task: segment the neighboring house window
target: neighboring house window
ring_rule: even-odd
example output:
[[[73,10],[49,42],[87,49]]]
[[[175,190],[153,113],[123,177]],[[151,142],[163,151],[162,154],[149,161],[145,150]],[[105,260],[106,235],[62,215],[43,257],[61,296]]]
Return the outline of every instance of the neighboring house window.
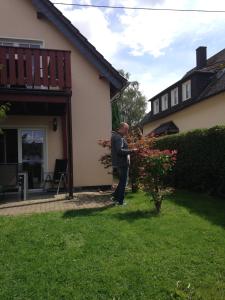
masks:
[[[182,100],[184,101],[191,98],[191,81],[189,80],[187,81],[186,82],[182,84]]]
[[[168,108],[168,94],[164,94],[166,95],[163,95],[161,99],[162,107],[162,111],[169,109]]]
[[[157,114],[159,111],[159,99],[157,99],[153,101],[153,114]]]
[[[178,88],[174,88],[176,89],[171,90],[171,106],[173,106],[177,105],[179,100],[178,97]]]
[[[18,47],[31,48],[39,48],[43,47],[43,42],[39,41],[28,40],[20,39],[2,38],[0,38],[0,46]]]

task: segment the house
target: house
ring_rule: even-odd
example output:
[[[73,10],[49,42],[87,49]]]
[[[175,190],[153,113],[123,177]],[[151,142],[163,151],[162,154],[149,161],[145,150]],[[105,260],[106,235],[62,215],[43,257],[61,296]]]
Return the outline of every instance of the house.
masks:
[[[208,128],[217,125],[225,125],[225,120],[224,116],[225,112],[225,49],[207,59],[207,47],[199,47],[196,51],[196,66],[188,72],[178,81],[162,91],[151,99],[149,100],[151,103],[151,110],[142,121],[143,131],[145,135],[150,134],[160,135],[177,133],[199,128]]]
[[[42,185],[45,175],[49,172],[53,172],[56,159],[68,159],[69,171],[70,195],[75,187],[84,187],[109,186],[112,182],[112,178],[100,164],[99,159],[105,151],[96,142],[100,139],[109,139],[111,132],[111,99],[126,86],[127,82],[95,48],[49,0],[8,0],[1,3],[0,18],[0,103],[10,102],[11,106],[7,117],[0,125],[5,134],[0,136],[0,163],[17,163],[23,166],[29,165],[29,189],[39,189]]]

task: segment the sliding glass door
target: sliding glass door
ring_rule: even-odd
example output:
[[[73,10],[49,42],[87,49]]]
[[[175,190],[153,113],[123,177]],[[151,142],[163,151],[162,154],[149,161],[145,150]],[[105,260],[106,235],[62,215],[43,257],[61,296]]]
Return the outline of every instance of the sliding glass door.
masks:
[[[37,189],[41,188],[41,185],[43,181],[45,165],[45,150],[46,144],[45,129],[19,129],[19,161],[22,165],[22,170],[28,173],[28,189]]]

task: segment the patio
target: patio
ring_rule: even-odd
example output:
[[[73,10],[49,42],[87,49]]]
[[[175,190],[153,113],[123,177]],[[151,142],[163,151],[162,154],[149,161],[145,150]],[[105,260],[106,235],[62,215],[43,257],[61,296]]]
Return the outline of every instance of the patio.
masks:
[[[34,200],[20,201],[16,199],[13,200],[13,198],[0,202],[0,216],[12,216],[25,214],[42,213],[53,211],[59,211],[74,210],[96,208],[100,208],[110,206],[112,205],[112,201],[110,199],[110,192],[80,192],[73,195],[75,196],[72,200],[68,200],[66,194],[53,195],[49,194],[45,194],[39,195],[35,194],[30,198]]]

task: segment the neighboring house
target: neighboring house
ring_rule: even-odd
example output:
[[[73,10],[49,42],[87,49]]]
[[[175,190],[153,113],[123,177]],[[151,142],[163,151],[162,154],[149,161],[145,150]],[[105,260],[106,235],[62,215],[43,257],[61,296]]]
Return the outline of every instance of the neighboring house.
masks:
[[[162,91],[150,100],[151,104],[151,110],[142,121],[144,135],[152,133],[156,135],[170,134],[200,128],[208,128],[217,125],[225,125],[225,49],[207,59],[207,51],[206,47],[199,47],[196,51],[196,67],[185,74],[185,76],[175,83]]]
[[[111,98],[124,88],[127,82],[112,66],[62,14],[49,0],[8,0],[1,3],[0,16],[0,103],[10,102],[11,106],[6,120],[0,124],[1,128],[5,129],[5,135],[0,137],[0,163],[18,163],[23,165],[27,163],[32,170],[29,174],[32,184],[29,188],[40,188],[46,173],[54,171],[55,159],[69,158],[69,169],[70,191],[72,187],[105,186],[111,185],[112,181],[111,177],[100,163],[99,160],[104,151],[98,144],[98,139],[109,139],[111,132]]]

